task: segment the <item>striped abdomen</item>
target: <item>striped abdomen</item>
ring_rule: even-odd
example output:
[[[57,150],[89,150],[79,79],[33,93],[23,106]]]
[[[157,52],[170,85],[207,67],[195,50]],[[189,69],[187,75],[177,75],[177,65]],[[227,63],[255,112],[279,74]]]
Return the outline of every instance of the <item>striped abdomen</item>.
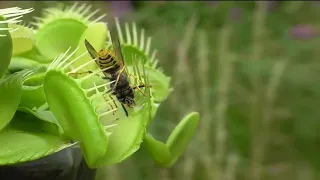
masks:
[[[100,50],[98,53],[99,58],[98,60],[98,64],[101,69],[108,68],[106,67],[110,67],[111,68],[104,71],[105,72],[109,74],[113,74],[120,70],[120,65],[116,59],[115,55],[112,51],[108,50]]]

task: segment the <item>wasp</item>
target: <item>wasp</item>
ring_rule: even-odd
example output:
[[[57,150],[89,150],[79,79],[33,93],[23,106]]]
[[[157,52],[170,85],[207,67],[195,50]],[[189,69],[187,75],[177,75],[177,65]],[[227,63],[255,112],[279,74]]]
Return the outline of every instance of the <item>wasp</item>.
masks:
[[[85,38],[85,46],[88,52],[93,59],[96,59],[96,63],[100,69],[107,69],[103,71],[104,76],[101,78],[106,79],[111,81],[110,88],[111,88],[107,93],[112,92],[112,95],[115,95],[122,107],[127,117],[128,116],[128,112],[124,105],[126,105],[132,109],[136,104],[135,99],[135,90],[137,89],[144,95],[140,88],[150,87],[144,84],[136,86],[131,86],[128,77],[132,76],[142,83],[138,78],[131,74],[127,74],[125,62],[122,53],[120,43],[118,36],[117,31],[113,29],[110,30],[111,39],[114,51],[106,49],[101,49],[98,53],[94,48]],[[115,102],[114,105],[118,108]],[[110,94],[111,99],[113,99]]]

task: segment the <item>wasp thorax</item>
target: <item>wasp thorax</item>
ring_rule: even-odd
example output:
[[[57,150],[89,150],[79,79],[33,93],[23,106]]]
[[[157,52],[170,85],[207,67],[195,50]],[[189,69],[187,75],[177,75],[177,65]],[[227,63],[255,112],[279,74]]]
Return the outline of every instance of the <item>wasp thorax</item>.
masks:
[[[104,57],[108,55],[108,51],[104,50],[100,50],[98,53],[98,54],[100,57]]]

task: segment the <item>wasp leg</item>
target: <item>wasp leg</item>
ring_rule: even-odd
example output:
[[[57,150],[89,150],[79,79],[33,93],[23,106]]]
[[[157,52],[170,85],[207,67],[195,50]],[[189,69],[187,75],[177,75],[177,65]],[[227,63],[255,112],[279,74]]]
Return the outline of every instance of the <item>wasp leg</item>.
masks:
[[[106,76],[102,77],[102,79],[112,80],[111,79],[111,78]]]
[[[116,88],[118,81],[120,77],[120,76],[125,69],[125,65],[120,71],[117,77],[116,83],[115,84],[113,88],[114,90]]]
[[[111,122],[114,123],[120,119],[118,118],[117,118],[113,121]]]
[[[109,96],[113,102],[116,110],[113,112],[113,115],[115,115],[115,114],[118,109],[118,107],[115,101],[111,95],[109,95]],[[110,105],[112,108],[111,104]]]
[[[143,85],[140,85],[138,86],[134,86],[133,89],[138,89],[140,93],[146,97],[150,97],[144,93],[140,88],[145,87],[147,86]]]
[[[129,76],[131,76],[141,83],[142,84],[144,85],[142,86],[140,84],[139,88],[141,86],[142,87],[147,87],[151,88],[151,85],[145,85],[145,83],[144,83],[136,76],[132,74],[129,74]]]
[[[146,87],[145,85],[141,85],[137,86],[134,86],[133,89],[136,89]]]
[[[106,93],[106,94],[110,93],[113,89],[109,89]]]
[[[94,73],[91,71],[87,71],[83,72],[79,72],[69,73],[71,75],[76,75],[89,74]],[[103,79],[108,79],[105,77],[97,74],[95,75]]]
[[[114,108],[110,102],[109,103],[108,101],[105,97],[104,95],[103,97],[106,102],[108,102],[109,105],[110,105],[111,109],[115,109],[115,111],[113,111],[113,116],[117,110],[117,106]],[[110,109],[107,109],[108,112]],[[113,98],[112,100],[114,101]]]
[[[144,85],[141,85],[133,87],[133,89],[138,89],[140,92],[141,93],[146,97],[150,97],[146,95],[145,96],[145,92],[144,94],[140,88],[145,87],[149,87],[150,89],[151,85],[145,85],[145,83],[144,83],[136,76],[132,74],[129,74],[129,76],[131,76],[136,79],[138,79],[136,80],[143,84]]]
[[[124,110],[127,117],[128,117],[128,112],[123,104],[121,102],[121,105],[123,109]]]

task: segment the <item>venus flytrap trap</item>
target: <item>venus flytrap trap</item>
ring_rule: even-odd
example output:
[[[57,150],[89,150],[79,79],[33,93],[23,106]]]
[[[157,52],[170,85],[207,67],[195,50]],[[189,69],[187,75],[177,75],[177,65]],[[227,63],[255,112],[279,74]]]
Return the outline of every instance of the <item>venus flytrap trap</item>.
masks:
[[[55,8],[51,8],[45,9],[42,17],[36,17],[37,22],[31,23],[37,27],[37,30],[35,40],[35,46],[38,50],[40,54],[50,60],[54,58],[67,50],[71,46],[73,50],[80,44],[79,41],[81,37],[87,28],[93,24],[97,22],[105,16],[105,14],[102,15],[93,20],[90,19],[97,14],[99,10],[92,11],[90,6],[83,4],[80,7],[76,2],[74,5],[63,9]]]
[[[124,31],[121,26],[118,18],[115,18],[115,24],[118,31],[120,43],[121,43],[123,54],[127,57],[126,61],[128,65],[132,65],[132,58],[139,58],[145,65],[145,69],[150,82],[152,86],[151,90],[152,96],[154,102],[161,102],[165,100],[173,90],[170,85],[171,78],[167,76],[163,73],[162,69],[158,67],[158,59],[156,58],[157,50],[151,50],[151,45],[152,37],[146,37],[144,29],[141,29],[140,34],[137,28],[135,23],[132,23],[132,27],[130,28],[129,24],[125,22]],[[106,48],[112,46],[111,40],[109,39],[106,44]],[[126,37],[124,39],[124,32]]]
[[[12,54],[12,47],[13,49],[11,34],[10,36],[10,31],[12,32],[17,29],[13,29],[7,25],[18,23],[22,20],[18,20],[23,16],[21,15],[29,13],[33,11],[33,9],[29,9],[23,10],[21,8],[15,7],[14,8],[10,8],[0,9],[0,51],[1,55],[0,64],[0,78],[3,76],[10,63],[11,58]]]
[[[1,119],[0,126],[0,131],[4,129],[9,123],[12,119],[19,105],[20,100],[22,92],[22,84],[31,72],[29,71],[20,71],[20,72],[13,74],[8,77],[4,79],[1,79],[0,84],[0,100],[1,98],[0,105],[1,109],[0,114]],[[12,93],[14,95],[9,95]]]
[[[152,118],[154,117],[158,107],[162,101],[164,101],[169,95],[172,90],[170,87],[170,78],[165,75],[160,68],[157,67],[158,61],[156,57],[157,50],[153,50],[151,54],[151,37],[145,38],[144,30],[142,29],[139,37],[135,23],[132,24],[132,29],[130,29],[128,23],[125,23],[125,27],[126,41],[123,37],[123,35],[118,18],[115,19],[117,30],[118,28],[119,39],[122,45],[124,55],[130,58],[129,54],[134,54],[140,58],[145,66],[148,77],[150,81],[152,97]],[[167,142],[165,144],[153,138],[151,134],[147,134],[144,139],[144,143],[151,155],[158,163],[164,166],[169,167],[175,163],[185,150],[190,142],[194,134],[199,122],[199,114],[195,112],[186,116],[176,127],[169,137]],[[128,65],[132,64],[132,60],[126,58]],[[106,45],[107,47],[111,46],[112,42],[108,41]]]
[[[1,145],[0,152],[0,165],[7,165],[30,161],[49,155],[73,145],[70,141],[66,141],[57,135],[55,126],[51,123],[40,121],[32,116],[28,116],[28,114],[22,114],[17,111],[19,105],[22,92],[22,85],[33,72],[29,70],[24,70],[13,74],[6,78],[1,80],[0,87],[0,114],[1,120],[0,124],[1,128],[0,135],[0,141]]]
[[[10,63],[11,58],[12,54],[12,40],[10,34],[8,30],[4,30],[1,32],[3,36],[0,36],[0,51],[1,55],[0,64],[0,79],[4,75]],[[5,28],[8,26],[5,24],[0,23],[0,28]]]
[[[117,117],[108,115],[117,109],[108,110],[105,108],[101,110],[100,107],[107,107],[111,101],[102,96],[108,91],[110,82],[99,85],[94,85],[93,87],[85,89],[82,83],[106,69],[99,69],[87,75],[76,78],[71,77],[90,64],[96,62],[93,60],[89,60],[84,64],[72,70],[65,72],[73,64],[81,58],[86,52],[79,56],[68,62],[69,58],[76,54],[77,49],[67,56],[69,50],[54,60],[48,69],[44,81],[44,88],[47,100],[51,110],[61,125],[65,135],[69,138],[75,141],[79,141],[81,147],[85,155],[87,162],[90,167],[98,167],[109,164],[119,163],[134,153],[138,149],[144,137],[147,128],[151,120],[150,114],[151,102],[146,98],[141,102],[138,97],[136,112],[130,111],[129,118],[121,118],[117,121],[114,120]],[[137,68],[139,66],[137,63],[135,75],[144,78],[143,82],[148,83],[145,73]],[[103,119],[107,119],[107,121],[112,123],[109,119],[113,119],[114,123],[107,126],[103,127],[102,123]],[[106,87],[102,92],[97,90],[102,87]],[[95,144],[101,144],[96,148]],[[140,105],[144,107],[139,109]]]
[[[194,135],[199,122],[199,113],[194,112],[185,116],[181,122],[177,125],[173,131],[169,136],[166,143],[157,140],[150,134],[145,135],[144,143],[146,148],[151,155],[158,164],[165,167],[172,167],[178,159],[185,151]]]
[[[96,72],[80,79],[75,79],[71,77],[64,71],[70,64],[65,62],[77,51],[73,51],[69,56],[65,57],[70,49],[68,51],[56,58],[49,67],[46,73],[43,86],[47,101],[50,109],[56,117],[64,132],[64,135],[68,138],[79,142],[87,162],[90,167],[95,167],[99,159],[100,159],[105,155],[108,148],[108,141],[110,134],[106,132],[104,128],[99,121],[100,116],[96,112],[92,102],[93,98],[102,98],[99,93],[97,95],[87,96],[87,92],[91,90],[81,89],[81,83],[84,79],[97,73]],[[76,60],[80,58],[75,58]]]

